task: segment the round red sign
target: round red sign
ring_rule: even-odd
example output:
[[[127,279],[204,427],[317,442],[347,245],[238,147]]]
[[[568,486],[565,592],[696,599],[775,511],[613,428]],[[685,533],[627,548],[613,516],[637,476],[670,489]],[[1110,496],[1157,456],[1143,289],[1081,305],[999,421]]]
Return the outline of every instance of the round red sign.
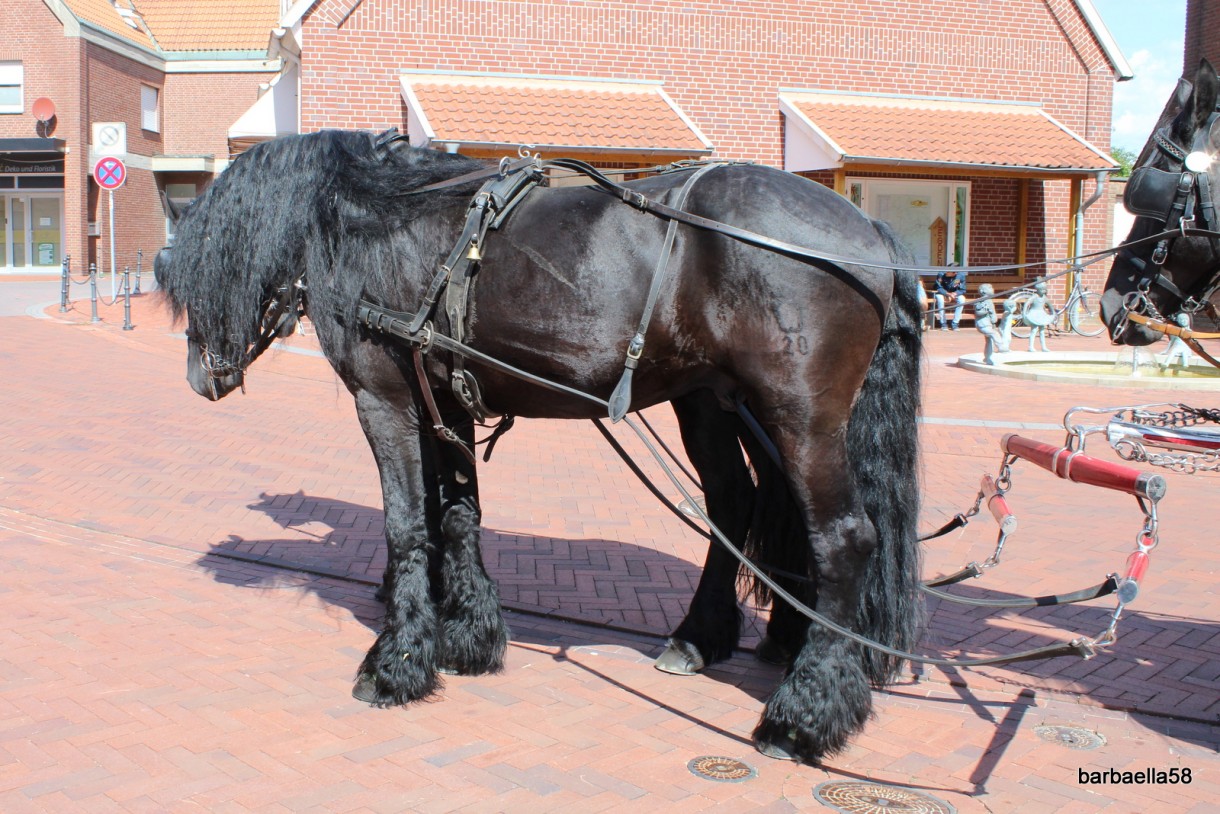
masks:
[[[121,159],[111,156],[107,156],[98,160],[93,171],[93,177],[101,188],[107,190],[113,190],[122,186],[126,179],[126,167]]]

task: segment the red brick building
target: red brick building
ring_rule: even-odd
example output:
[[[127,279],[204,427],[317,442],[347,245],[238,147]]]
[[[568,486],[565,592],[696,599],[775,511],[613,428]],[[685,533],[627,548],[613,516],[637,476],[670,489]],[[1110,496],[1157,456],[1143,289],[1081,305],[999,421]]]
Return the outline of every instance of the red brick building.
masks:
[[[484,156],[505,155],[526,144],[548,156],[575,155],[605,166],[641,166],[703,156],[760,161],[810,175],[898,226],[921,260],[995,264],[1054,258],[1109,245],[1109,218],[1103,206],[1081,210],[1113,163],[1107,158],[1113,83],[1131,74],[1090,0],[836,2],[557,0],[12,0],[0,9],[0,27],[18,33],[0,45],[0,102],[7,68],[21,67],[20,113],[0,114],[0,146],[7,213],[27,183],[51,184],[56,172],[18,174],[18,159],[62,165],[62,239],[47,255],[43,236],[22,233],[26,245],[8,228],[4,269],[66,253],[97,259],[99,239],[86,237],[88,223],[106,222],[104,201],[88,174],[99,154],[93,124],[125,123],[130,181],[115,194],[120,252],[157,248],[165,235],[157,193],[189,198],[247,144],[282,132],[333,127],[405,130],[415,143]],[[36,120],[31,103],[42,96],[56,101],[55,132]],[[142,126],[148,95],[156,91],[158,130]],[[30,137],[48,138],[28,152]]]
[[[1113,165],[1108,156],[1113,84],[1131,74],[1090,0],[1012,0],[1005,2],[898,0],[892,3],[606,0],[487,2],[480,0],[300,0],[281,21],[301,45],[301,127],[307,131],[325,127],[404,128],[419,143],[481,155],[504,155],[525,142],[548,155],[579,154],[604,165],[633,166],[689,156],[755,160],[810,174],[898,226],[922,260],[993,264],[1067,256],[1077,248],[1076,227],[1081,226],[1083,251],[1109,246],[1109,214],[1104,204],[1075,215]]]
[[[286,65],[268,54],[280,7],[276,0],[8,0],[0,5],[0,218],[0,273],[57,270],[65,254],[78,272],[94,261],[109,267],[109,198],[90,177],[95,161],[104,154],[116,156],[127,165],[126,183],[114,192],[116,266],[134,265],[137,248],[150,258],[166,239],[166,223],[160,201],[161,191],[180,199],[193,197],[230,160],[229,131],[259,99],[260,85],[274,80]]]
[[[1220,0],[1188,0],[1186,18],[1186,27],[1184,57],[1184,75],[1192,76],[1198,65],[1201,58],[1208,58],[1214,66],[1220,68]]]

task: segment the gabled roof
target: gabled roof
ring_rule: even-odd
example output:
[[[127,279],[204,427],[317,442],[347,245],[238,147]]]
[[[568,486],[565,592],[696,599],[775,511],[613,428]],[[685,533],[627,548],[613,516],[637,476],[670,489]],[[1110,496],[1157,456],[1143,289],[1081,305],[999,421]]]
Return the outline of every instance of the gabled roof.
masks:
[[[157,48],[145,26],[129,0],[119,0],[118,5],[110,0],[62,0],[64,6],[81,22],[102,30],[122,40],[156,51]],[[119,9],[125,10],[128,14],[122,14]]]
[[[800,149],[791,140],[806,138],[810,159],[824,158],[823,166],[789,166],[794,170],[817,169],[848,164],[897,164],[946,169],[971,167],[1040,172],[1094,172],[1116,168],[1115,162],[1036,106],[960,100],[828,93],[812,91],[781,91],[779,103],[789,122],[789,154]]]
[[[521,145],[597,152],[703,154],[711,152],[711,144],[657,83],[479,74],[439,73],[434,74],[405,71],[399,81],[410,110],[409,127],[413,143],[439,142],[488,148],[514,148]]]
[[[160,54],[187,52],[266,52],[271,30],[278,26],[280,5],[278,0],[62,0],[63,6],[81,22],[128,42]]]
[[[166,51],[199,51],[266,50],[271,30],[277,27],[279,16],[279,0],[133,0],[147,22],[161,48]]]

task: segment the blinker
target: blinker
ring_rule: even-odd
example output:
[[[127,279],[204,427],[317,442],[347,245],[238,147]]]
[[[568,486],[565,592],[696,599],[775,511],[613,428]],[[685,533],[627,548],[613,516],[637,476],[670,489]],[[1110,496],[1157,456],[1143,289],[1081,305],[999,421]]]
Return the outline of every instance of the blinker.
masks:
[[[1212,161],[1212,157],[1205,152],[1201,151],[1193,151],[1186,156],[1184,163],[1185,169],[1191,172],[1198,173],[1202,173],[1207,172],[1211,165]]]

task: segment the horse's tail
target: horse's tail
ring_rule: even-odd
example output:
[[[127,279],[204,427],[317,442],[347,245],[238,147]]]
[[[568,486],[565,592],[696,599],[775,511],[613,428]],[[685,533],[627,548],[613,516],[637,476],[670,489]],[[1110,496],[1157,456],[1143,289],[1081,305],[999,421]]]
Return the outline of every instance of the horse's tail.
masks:
[[[924,622],[920,590],[920,548],[917,529],[919,505],[917,421],[920,404],[922,295],[915,274],[895,271],[893,296],[880,341],[852,413],[848,430],[848,453],[864,507],[876,530],[878,542],[862,581],[857,630],[863,635],[897,649],[911,650],[917,641]],[[870,681],[879,686],[893,680],[902,660],[866,648],[863,661]],[[889,245],[896,264],[913,265],[913,259],[886,224],[877,223],[878,231]]]
[[[861,599],[856,627],[861,634],[893,648],[911,650],[924,623],[920,595],[920,553],[917,531],[919,492],[917,480],[917,417],[920,396],[922,295],[916,275],[896,271],[891,307],[848,425],[848,453],[863,505],[877,533],[878,545],[867,564],[860,588]],[[745,550],[750,559],[763,564],[784,588],[812,603],[817,583],[802,583],[801,577],[817,574],[811,562],[804,519],[789,490],[785,476],[756,437],[743,427],[739,434],[755,470],[757,485],[752,521],[747,534]],[[805,619],[782,603],[774,603],[767,633],[782,649],[799,649],[804,639]],[[879,686],[893,680],[901,661],[865,647],[862,658],[869,680]],[[886,225],[877,224],[895,262],[912,266],[913,260]],[[772,600],[771,592],[760,582],[743,573],[747,592],[762,605]]]

